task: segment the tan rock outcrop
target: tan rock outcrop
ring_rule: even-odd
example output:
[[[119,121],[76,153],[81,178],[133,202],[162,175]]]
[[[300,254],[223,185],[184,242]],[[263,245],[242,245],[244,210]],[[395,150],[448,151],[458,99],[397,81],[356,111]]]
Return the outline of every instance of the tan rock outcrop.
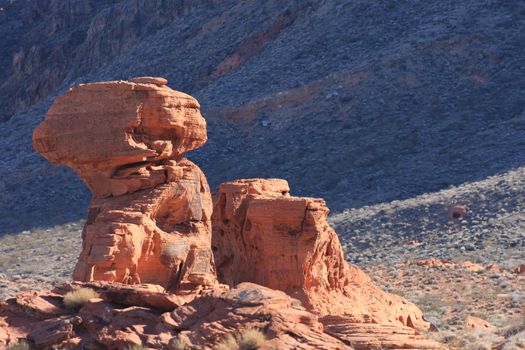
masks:
[[[83,247],[73,278],[80,281],[112,281],[126,283],[155,283],[170,289],[191,289],[199,285],[215,284],[215,272],[210,249],[212,197],[205,176],[197,166],[181,156],[186,152],[201,146],[207,140],[205,119],[200,115],[198,102],[190,96],[167,87],[163,78],[142,77],[127,81],[116,81],[80,85],[69,90],[65,95],[58,97],[33,135],[33,147],[51,162],[72,167],[92,190],[93,196],[83,234]]]
[[[421,311],[417,307],[401,297],[384,292],[376,286],[366,274],[356,266],[346,262],[336,233],[326,221],[328,210],[323,200],[314,198],[290,197],[287,181],[275,179],[247,179],[221,184],[214,198],[213,235],[212,242],[219,280],[233,286],[242,282],[252,282],[283,291],[300,300],[307,309],[317,315],[331,317],[326,319],[329,324],[336,317],[355,328],[355,324],[371,323],[403,328],[414,338],[412,344],[416,346],[418,340],[422,340],[413,329],[427,329],[431,325],[423,319]],[[384,347],[397,343],[385,336]],[[344,336],[347,342],[352,343],[352,333]],[[433,342],[427,342],[427,346],[438,346]],[[397,341],[401,344],[403,337],[399,335]]]
[[[465,321],[464,323],[464,327],[468,329],[471,328],[479,328],[483,329],[494,328],[494,326],[489,322],[483,319],[476,317],[472,316],[468,316]]]

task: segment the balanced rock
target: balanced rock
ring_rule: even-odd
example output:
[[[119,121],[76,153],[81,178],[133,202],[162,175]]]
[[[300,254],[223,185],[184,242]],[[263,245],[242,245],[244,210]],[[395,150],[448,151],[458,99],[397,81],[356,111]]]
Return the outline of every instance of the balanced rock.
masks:
[[[234,286],[242,282],[251,282],[282,291],[300,300],[307,310],[321,317],[321,322],[334,331],[330,334],[338,337],[337,331],[343,334],[346,342],[352,344],[361,342],[363,347],[375,345],[365,341],[373,338],[360,336],[374,329],[385,336],[378,346],[394,349],[396,345],[409,344],[415,348],[436,348],[438,344],[422,339],[413,329],[428,329],[430,324],[424,320],[421,312],[417,307],[401,297],[384,292],[358,267],[346,262],[336,233],[327,222],[328,209],[322,199],[289,196],[289,188],[286,180],[270,179],[246,179],[221,184],[214,198],[213,229],[212,242],[219,281]],[[376,328],[369,326],[359,332],[359,325],[374,323]]]
[[[429,327],[418,308],[401,297],[385,293],[358,267],[346,262],[337,235],[327,222],[328,209],[323,199],[290,197],[287,181],[277,179],[238,180],[220,185],[213,203],[206,179],[200,168],[182,155],[206,143],[206,124],[200,113],[198,102],[190,96],[170,89],[163,78],[141,77],[129,80],[79,85],[57,99],[33,135],[33,147],[50,161],[72,167],[92,190],[93,195],[83,233],[83,247],[73,275],[75,281],[48,292],[25,293],[0,304],[0,345],[10,345],[21,339],[29,340],[33,348],[70,347],[92,349],[127,349],[136,345],[154,349],[180,347],[181,343],[200,348],[215,348],[224,336],[255,329],[264,330],[266,341],[264,349],[439,349],[439,345],[422,337],[417,331]],[[63,300],[65,293],[82,287],[95,289],[101,297],[87,300],[78,312],[65,307]],[[217,282],[216,265],[223,285]]]
[[[135,82],[119,81],[83,84],[69,90],[65,95],[58,97],[33,135],[33,147],[51,162],[72,167],[92,190],[93,194],[83,235],[83,248],[74,273],[74,279],[80,281],[110,281],[126,283],[153,283],[172,290],[215,284],[215,272],[210,248],[211,236],[211,196],[207,180],[199,167],[183,157],[184,153],[203,145],[207,140],[205,119],[200,114],[198,103],[193,97],[173,90],[158,78],[139,78]]]

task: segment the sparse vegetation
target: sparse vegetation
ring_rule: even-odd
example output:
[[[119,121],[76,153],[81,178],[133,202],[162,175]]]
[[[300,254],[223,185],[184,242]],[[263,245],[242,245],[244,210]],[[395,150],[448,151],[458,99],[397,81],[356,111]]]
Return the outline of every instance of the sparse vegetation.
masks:
[[[239,346],[238,346],[236,338],[231,334],[227,334],[227,335],[223,337],[220,341],[216,343],[213,349],[216,350],[239,350]]]
[[[255,329],[249,329],[234,336],[232,333],[228,334],[224,337],[215,345],[214,350],[256,350],[260,349],[263,345],[265,341],[265,337],[261,330]]]
[[[469,329],[461,331],[451,332],[447,334],[435,334],[434,339],[446,345],[451,350],[491,350],[493,343],[497,338],[495,329]]]
[[[147,350],[147,348],[141,345],[133,345],[128,348],[130,350]]]
[[[8,350],[29,350],[29,346],[27,342],[23,341],[22,341],[15,344],[10,345],[5,349]]]
[[[172,350],[188,350],[192,349],[190,345],[187,342],[187,341],[180,337],[176,337],[171,340],[170,343],[169,349]]]
[[[260,330],[256,329],[249,329],[242,333],[241,333],[238,339],[238,342],[240,350],[256,350],[261,348],[265,341],[265,336]]]
[[[101,296],[97,292],[89,288],[80,288],[80,289],[66,293],[63,299],[64,304],[69,308],[79,308],[85,304],[86,304],[89,299],[98,298]]]

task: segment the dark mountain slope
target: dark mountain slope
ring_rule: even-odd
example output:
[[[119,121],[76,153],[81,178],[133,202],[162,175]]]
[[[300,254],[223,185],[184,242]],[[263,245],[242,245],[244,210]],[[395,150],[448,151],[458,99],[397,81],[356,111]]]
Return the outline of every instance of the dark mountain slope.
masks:
[[[26,2],[15,0],[2,16],[0,30],[21,43],[1,44],[7,48],[0,93],[4,115],[18,111],[0,126],[2,134],[0,232],[15,232],[26,228],[56,224],[81,217],[90,195],[72,173],[49,165],[30,148],[30,136],[56,94],[79,82],[127,78],[139,75],[167,76],[172,87],[198,97],[209,124],[209,143],[188,156],[204,169],[213,187],[224,180],[243,177],[283,177],[290,181],[294,193],[325,197],[335,210],[405,198],[480,179],[524,165],[525,95],[525,4],[520,1],[398,1],[303,2],[289,1],[198,3],[191,7],[182,2],[120,1],[106,8],[103,2],[81,2],[88,10],[70,26],[87,32],[70,51],[61,49],[69,29],[44,42],[38,39],[43,25],[26,24],[25,31],[12,29],[19,19],[13,10]],[[62,64],[38,56],[32,70],[24,63],[24,74],[17,78],[12,64],[16,45],[27,47],[34,45],[63,56]],[[37,93],[31,85],[40,80],[49,83]],[[51,10],[63,6],[49,3]],[[28,111],[21,108],[36,102]]]

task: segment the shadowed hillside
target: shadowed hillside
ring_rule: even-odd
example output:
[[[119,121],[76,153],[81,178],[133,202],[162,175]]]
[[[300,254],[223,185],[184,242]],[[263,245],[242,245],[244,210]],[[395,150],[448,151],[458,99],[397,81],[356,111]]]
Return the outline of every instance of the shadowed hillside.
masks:
[[[525,160],[522,150],[525,143],[525,83],[524,56],[525,5],[519,1],[443,1],[435,3],[424,1],[353,1],[342,4],[336,1],[192,2],[191,6],[182,1],[91,1],[0,1],[0,58],[2,65],[0,90],[2,146],[0,173],[0,234],[59,224],[83,217],[90,194],[74,173],[48,164],[31,149],[31,132],[43,117],[54,96],[81,82],[120,79],[144,75],[165,76],[174,89],[185,91],[198,98],[208,122],[208,144],[188,157],[199,162],[213,187],[223,181],[244,177],[280,177],[288,179],[296,194],[324,197],[335,211],[415,196],[467,182],[476,181],[522,166]]]

